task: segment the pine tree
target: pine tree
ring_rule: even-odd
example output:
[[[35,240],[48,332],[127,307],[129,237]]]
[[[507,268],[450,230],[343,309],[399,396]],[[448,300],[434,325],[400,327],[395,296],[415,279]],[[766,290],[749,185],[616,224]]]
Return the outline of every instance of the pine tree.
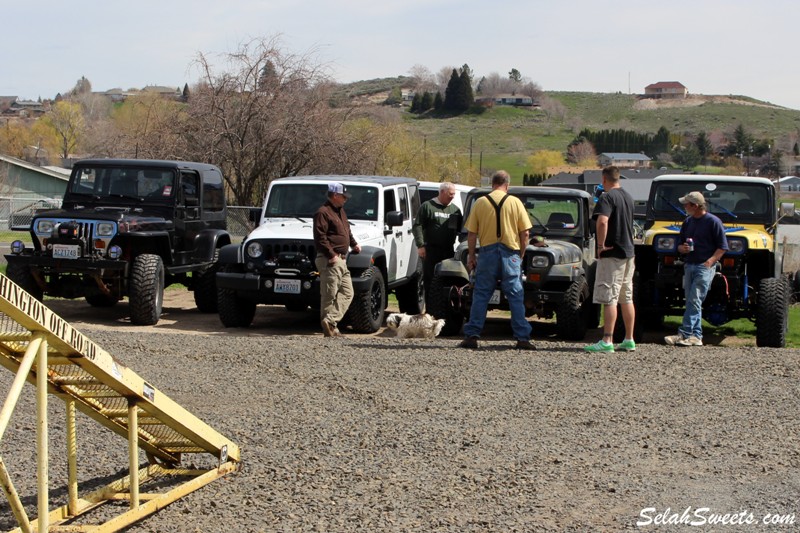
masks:
[[[434,102],[434,97],[430,92],[426,91],[422,95],[420,107],[420,111],[423,112],[427,111],[433,108]]]
[[[459,75],[455,69],[453,69],[445,91],[443,108],[447,111],[453,111],[457,110],[457,102],[460,83]]]
[[[469,69],[466,64],[464,70],[463,68],[459,80],[459,87],[458,98],[459,110],[465,111],[472,107],[474,103],[474,95],[472,87],[472,81]]]
[[[410,108],[410,112],[414,113],[418,113],[423,111],[422,106],[422,95],[419,93],[415,93]]]
[[[434,98],[433,107],[435,111],[441,111],[443,108],[444,104],[441,92],[437,91],[437,92]]]

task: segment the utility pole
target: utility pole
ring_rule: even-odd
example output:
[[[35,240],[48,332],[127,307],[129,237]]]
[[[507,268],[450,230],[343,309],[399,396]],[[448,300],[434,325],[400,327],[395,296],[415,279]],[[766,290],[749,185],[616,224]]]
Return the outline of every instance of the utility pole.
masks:
[[[472,167],[473,145],[473,137],[474,136],[470,135],[470,139],[469,152],[470,154],[469,158],[469,162],[470,170]]]

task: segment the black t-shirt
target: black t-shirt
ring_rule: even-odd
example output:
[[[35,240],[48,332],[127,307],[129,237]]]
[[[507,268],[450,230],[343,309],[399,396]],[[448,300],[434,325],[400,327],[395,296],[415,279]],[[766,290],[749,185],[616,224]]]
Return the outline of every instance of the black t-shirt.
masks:
[[[614,188],[605,192],[598,200],[593,214],[595,218],[601,214],[609,217],[605,246],[614,248],[602,253],[602,257],[628,258],[634,256],[633,229],[633,200],[629,193],[620,188]]]

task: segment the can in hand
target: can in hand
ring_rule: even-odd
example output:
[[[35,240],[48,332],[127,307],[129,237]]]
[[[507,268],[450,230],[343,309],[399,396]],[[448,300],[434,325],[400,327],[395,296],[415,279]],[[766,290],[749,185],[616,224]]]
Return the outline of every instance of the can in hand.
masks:
[[[686,245],[688,246],[690,252],[694,251],[694,243],[692,238],[688,238],[686,241]]]

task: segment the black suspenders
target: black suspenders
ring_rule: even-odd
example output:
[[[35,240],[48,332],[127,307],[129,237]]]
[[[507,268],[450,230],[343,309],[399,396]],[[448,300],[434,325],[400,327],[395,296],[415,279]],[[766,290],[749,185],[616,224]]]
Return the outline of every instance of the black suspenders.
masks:
[[[496,214],[496,235],[499,242],[501,235],[501,229],[500,212],[502,207],[504,203],[510,195],[506,194],[499,203],[500,204],[496,203],[490,195],[486,195],[486,197],[493,206],[495,210]]]

